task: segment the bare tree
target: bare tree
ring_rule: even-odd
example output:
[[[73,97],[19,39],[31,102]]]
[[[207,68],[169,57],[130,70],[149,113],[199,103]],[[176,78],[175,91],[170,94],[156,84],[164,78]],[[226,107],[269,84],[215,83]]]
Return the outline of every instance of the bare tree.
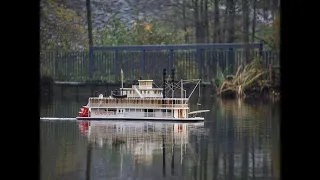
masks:
[[[245,44],[244,53],[244,58],[242,64],[246,64],[246,62],[249,62],[249,30],[249,13],[248,0],[242,0],[242,7],[243,13],[242,11],[243,23],[243,41]]]
[[[220,43],[222,39],[220,36],[221,35],[220,31],[221,33],[220,20],[220,13],[219,8],[220,10],[219,4],[219,0],[214,0],[214,41],[212,42],[216,43]]]
[[[234,21],[235,17],[235,0],[226,0],[226,9],[228,13],[227,22],[227,28],[226,26],[228,33],[227,38],[227,42],[229,43],[233,43],[235,40],[235,25]]]
[[[255,31],[256,19],[256,4],[257,0],[253,0],[253,13],[252,26],[252,30],[251,34],[252,32],[251,41],[254,42],[255,38],[255,33],[256,29]]]

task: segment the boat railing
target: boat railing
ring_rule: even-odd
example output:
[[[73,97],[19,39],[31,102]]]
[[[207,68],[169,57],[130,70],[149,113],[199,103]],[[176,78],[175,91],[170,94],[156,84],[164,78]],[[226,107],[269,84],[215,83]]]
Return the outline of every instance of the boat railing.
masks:
[[[146,108],[150,109],[165,108],[188,108],[188,104],[139,104],[129,103],[125,104],[119,103],[110,103],[106,104],[94,103],[89,103],[90,107],[97,107],[102,108],[107,107],[111,108],[116,107],[133,108]]]

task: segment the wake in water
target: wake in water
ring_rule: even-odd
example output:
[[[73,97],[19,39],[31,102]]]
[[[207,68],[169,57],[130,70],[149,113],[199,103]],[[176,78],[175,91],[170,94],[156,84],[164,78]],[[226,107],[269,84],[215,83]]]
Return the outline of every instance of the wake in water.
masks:
[[[76,118],[64,118],[50,117],[40,117],[40,120],[76,120]]]

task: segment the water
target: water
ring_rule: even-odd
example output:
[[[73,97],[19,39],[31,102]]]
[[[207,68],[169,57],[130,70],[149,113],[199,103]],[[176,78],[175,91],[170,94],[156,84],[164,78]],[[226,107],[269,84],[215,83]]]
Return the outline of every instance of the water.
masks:
[[[41,144],[41,180],[86,179],[96,180],[105,179],[135,179],[139,180],[150,179],[176,179],[197,180],[226,179],[230,180],[241,179],[280,179],[279,134],[280,104],[271,100],[267,101],[252,101],[246,102],[235,100],[225,100],[203,97],[201,101],[201,109],[211,109],[206,115],[205,123],[189,124],[141,122],[105,122],[98,124],[72,120],[40,120]],[[55,117],[72,118],[76,116],[80,107],[86,103],[87,96],[66,99],[58,97],[54,97],[49,100],[43,100],[40,111],[42,117]],[[193,109],[198,108],[193,105]]]

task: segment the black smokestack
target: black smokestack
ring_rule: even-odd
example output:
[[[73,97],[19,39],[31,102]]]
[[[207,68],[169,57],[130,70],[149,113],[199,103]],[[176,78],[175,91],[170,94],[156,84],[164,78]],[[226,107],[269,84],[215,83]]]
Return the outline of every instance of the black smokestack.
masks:
[[[166,88],[166,69],[163,69],[163,98],[166,98],[165,90]]]

